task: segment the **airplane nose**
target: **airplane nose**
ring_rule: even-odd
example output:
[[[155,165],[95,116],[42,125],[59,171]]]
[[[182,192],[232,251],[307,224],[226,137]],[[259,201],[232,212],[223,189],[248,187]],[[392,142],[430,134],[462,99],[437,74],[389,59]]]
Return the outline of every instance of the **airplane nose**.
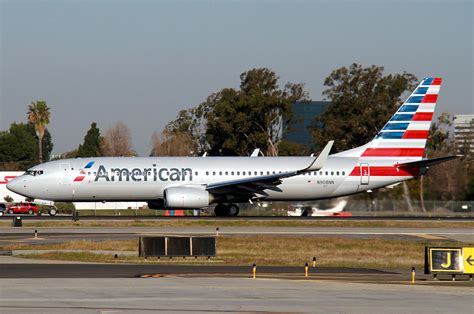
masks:
[[[18,193],[20,188],[21,184],[20,180],[16,179],[12,179],[14,180],[9,181],[6,186],[8,190],[9,190],[15,193]]]

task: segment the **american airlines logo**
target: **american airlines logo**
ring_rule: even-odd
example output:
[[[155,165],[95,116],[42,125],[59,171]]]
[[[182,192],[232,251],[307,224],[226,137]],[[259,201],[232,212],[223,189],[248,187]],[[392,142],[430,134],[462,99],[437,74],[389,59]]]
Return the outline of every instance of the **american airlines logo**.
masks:
[[[79,182],[83,181],[86,175],[86,173],[82,168],[79,175],[75,177],[74,182]],[[85,169],[89,169],[93,166],[95,162],[94,161],[90,161],[84,168]]]
[[[97,172],[94,173],[95,176],[94,181],[119,182],[126,181],[124,182],[132,181],[139,182],[143,181],[145,182],[150,181],[154,182],[159,181],[193,181],[193,172],[191,168],[158,168],[154,163],[150,168],[113,168],[107,169],[104,165],[99,165]],[[79,182],[83,181],[87,174],[82,168],[79,175],[74,180],[74,182]],[[83,169],[90,169],[94,164],[94,162],[89,162]]]

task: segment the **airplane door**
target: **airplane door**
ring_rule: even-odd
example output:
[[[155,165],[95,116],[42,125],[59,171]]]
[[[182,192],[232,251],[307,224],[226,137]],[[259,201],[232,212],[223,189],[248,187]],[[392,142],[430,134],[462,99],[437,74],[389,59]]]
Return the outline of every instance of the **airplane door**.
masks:
[[[360,184],[363,185],[367,185],[369,184],[370,172],[369,164],[367,163],[361,163],[360,166],[360,171],[361,179]]]

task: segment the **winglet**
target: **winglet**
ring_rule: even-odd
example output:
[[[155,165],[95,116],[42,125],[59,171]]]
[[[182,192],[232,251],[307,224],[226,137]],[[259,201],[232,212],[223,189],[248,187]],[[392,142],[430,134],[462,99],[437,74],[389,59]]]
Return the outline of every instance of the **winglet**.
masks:
[[[316,157],[313,161],[307,168],[303,169],[303,171],[316,171],[322,168],[326,162],[328,156],[333,145],[334,141],[330,140],[326,145],[317,158]]]
[[[260,149],[258,148],[256,148],[252,153],[250,157],[258,157],[259,153],[260,153]]]

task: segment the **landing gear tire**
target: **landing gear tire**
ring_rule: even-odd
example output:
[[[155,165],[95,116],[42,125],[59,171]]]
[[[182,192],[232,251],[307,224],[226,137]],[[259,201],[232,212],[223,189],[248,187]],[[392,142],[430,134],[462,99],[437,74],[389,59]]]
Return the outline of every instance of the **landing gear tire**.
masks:
[[[222,204],[217,204],[214,209],[215,216],[218,217],[222,217],[226,216],[227,209],[226,211],[226,205]]]
[[[227,216],[231,217],[235,217],[238,216],[239,212],[239,207],[237,205],[233,204],[229,204],[227,207]]]
[[[216,217],[233,217],[238,216],[239,212],[239,207],[235,204],[229,204],[227,205],[223,204],[219,204],[215,206],[214,211]]]

